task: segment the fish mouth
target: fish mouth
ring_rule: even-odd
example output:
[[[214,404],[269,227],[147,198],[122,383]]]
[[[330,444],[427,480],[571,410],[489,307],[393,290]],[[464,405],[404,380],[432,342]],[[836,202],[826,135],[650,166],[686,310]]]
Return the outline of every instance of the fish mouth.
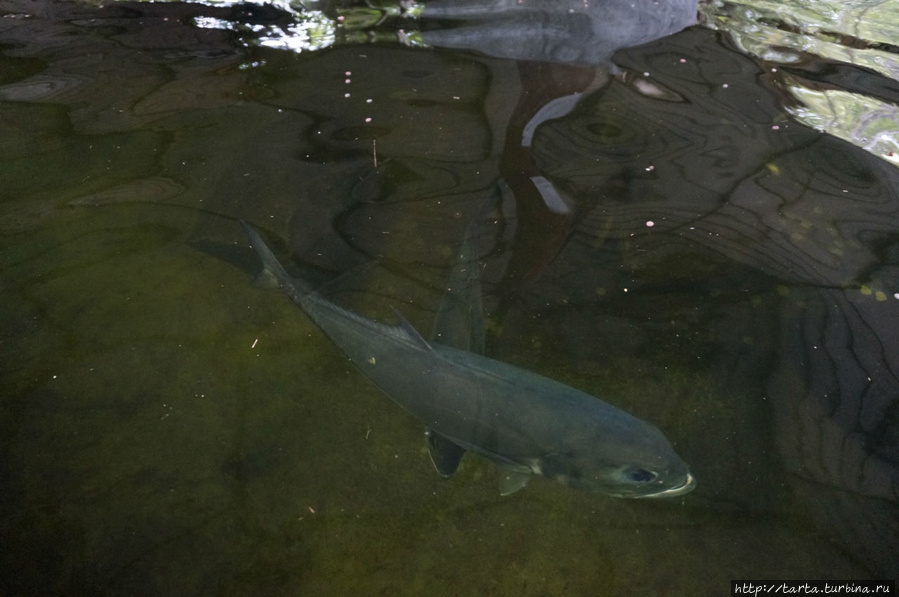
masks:
[[[689,472],[683,483],[677,486],[655,493],[638,496],[634,496],[639,499],[646,498],[668,498],[686,494],[693,490],[696,484],[695,479]]]

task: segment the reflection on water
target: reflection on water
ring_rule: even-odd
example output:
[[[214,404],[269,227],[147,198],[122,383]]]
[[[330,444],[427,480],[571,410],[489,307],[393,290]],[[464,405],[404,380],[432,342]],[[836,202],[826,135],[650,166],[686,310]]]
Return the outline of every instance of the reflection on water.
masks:
[[[617,59],[632,69],[658,72],[660,63],[678,62],[677,77],[664,76],[663,83],[685,100],[667,103],[644,99],[623,87],[610,87],[576,115],[546,125],[534,143],[538,168],[571,193],[585,213],[576,230],[587,245],[610,244],[619,251],[612,257],[636,279],[649,269],[652,288],[663,288],[695,275],[691,268],[674,264],[679,254],[749,266],[757,276],[740,280],[742,296],[728,299],[729,318],[742,307],[760,316],[739,326],[735,321],[723,337],[710,337],[722,354],[736,352],[727,362],[759,385],[756,391],[774,406],[774,438],[786,469],[817,489],[813,492],[824,525],[837,531],[849,546],[864,546],[865,557],[890,570],[897,556],[895,416],[899,391],[894,323],[897,319],[895,250],[899,175],[894,167],[835,138],[784,120],[779,106],[764,89],[754,85],[761,70],[750,60],[718,51],[698,29],[658,44],[650,50],[625,51]],[[746,338],[754,347],[759,333],[767,337],[766,345],[750,350],[741,345]],[[707,92],[710,78],[722,84],[713,94]]]
[[[799,87],[837,107],[838,92],[895,109],[895,51],[880,33],[890,16],[834,27],[857,56],[877,51],[879,68],[830,53],[836,43],[800,4],[774,21],[759,2],[757,17],[730,4],[700,7],[726,34],[675,20],[659,28],[656,42],[638,37],[608,43],[602,60],[574,64],[465,45],[469,50],[408,47],[398,41],[488,28],[490,44],[514,39],[513,20],[470,19],[470,6],[428,20],[425,8],[315,7],[325,20],[347,29],[322,51],[287,51],[248,42],[251,32],[289,31],[309,9],[166,4],[93,6],[9,1],[2,6],[0,60],[2,325],[0,329],[3,594],[585,594],[720,594],[732,578],[860,578],[897,576],[899,448],[897,211],[899,175],[884,145],[867,145],[803,115],[790,96],[823,115]],[[386,321],[398,307],[420,330],[430,327],[467,223],[489,196],[501,199],[480,244],[488,354],[593,393],[661,428],[697,477],[696,492],[665,502],[618,502],[537,481],[508,499],[497,496],[495,472],[472,459],[445,483],[431,470],[419,425],[371,388],[306,320],[280,297],[248,286],[253,260],[235,221],[252,221],[319,283],[378,258],[377,264],[325,287],[335,301]],[[742,18],[808,42],[800,61],[773,60],[774,37],[750,42]],[[890,118],[871,118],[865,138],[896,139]],[[838,108],[841,130],[860,130],[850,108]],[[558,39],[561,14],[544,40]]]
[[[785,106],[792,116],[806,125],[849,141],[893,163],[899,163],[899,109],[898,104],[899,55],[896,51],[897,28],[899,24],[899,4],[887,0],[809,1],[782,2],[729,0],[700,5],[705,23],[728,33],[734,44],[744,52],[758,57],[771,67],[772,77],[788,99]]]

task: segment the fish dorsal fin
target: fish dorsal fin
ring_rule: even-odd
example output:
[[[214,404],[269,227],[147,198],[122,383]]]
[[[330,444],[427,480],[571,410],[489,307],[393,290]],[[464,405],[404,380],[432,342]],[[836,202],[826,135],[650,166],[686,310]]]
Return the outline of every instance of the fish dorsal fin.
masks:
[[[526,473],[501,467],[499,468],[500,478],[500,494],[503,496],[508,496],[524,488],[533,475]]]
[[[433,349],[430,345],[403,315],[395,308],[391,307],[399,321],[398,325],[415,344],[422,350],[430,351]]]
[[[448,478],[454,474],[458,467],[462,457],[464,456],[465,449],[431,429],[427,429],[426,432],[429,454],[434,465],[439,474],[444,478]]]
[[[274,289],[276,290],[280,288],[280,282],[275,274],[267,268],[265,268],[255,277],[253,284],[256,288],[267,289]]]

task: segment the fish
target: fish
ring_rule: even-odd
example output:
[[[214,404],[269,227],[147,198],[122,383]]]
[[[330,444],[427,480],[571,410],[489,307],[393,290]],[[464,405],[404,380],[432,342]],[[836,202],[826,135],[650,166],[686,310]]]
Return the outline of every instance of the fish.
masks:
[[[450,477],[464,454],[471,452],[496,464],[501,470],[501,494],[508,495],[524,487],[536,475],[574,488],[621,498],[673,497],[686,494],[695,487],[694,477],[662,432],[653,425],[591,395],[541,375],[479,354],[426,339],[395,309],[396,324],[391,325],[371,320],[329,301],[302,280],[288,273],[255,229],[241,221],[250,244],[263,264],[263,273],[270,276],[315,325],[334,343],[362,374],[394,402],[426,426],[430,457],[441,476]]]

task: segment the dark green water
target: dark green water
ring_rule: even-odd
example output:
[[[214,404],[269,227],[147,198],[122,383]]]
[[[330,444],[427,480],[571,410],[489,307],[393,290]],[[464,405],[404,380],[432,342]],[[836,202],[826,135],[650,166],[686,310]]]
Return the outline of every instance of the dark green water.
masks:
[[[0,371],[0,592],[9,595],[723,595],[736,578],[896,578],[899,559],[899,293],[899,171],[892,163],[790,119],[762,64],[729,49],[716,32],[698,28],[616,55],[615,64],[658,87],[650,93],[627,77],[595,76],[595,67],[524,63],[461,52],[385,45],[344,45],[309,54],[246,46],[231,32],[193,27],[193,14],[234,15],[202,6],[33,4],[0,1]],[[318,284],[378,257],[379,265],[331,287],[334,300],[389,322],[395,306],[422,330],[428,330],[465,227],[490,196],[502,203],[486,227],[483,260],[489,355],[586,390],[662,428],[698,479],[695,492],[669,500],[628,501],[583,493],[538,478],[514,496],[499,497],[495,467],[469,455],[453,479],[442,481],[428,459],[421,426],[369,384],[286,298],[252,286],[256,264],[236,221],[244,218],[260,228]],[[518,140],[541,104],[576,91],[585,95],[573,112],[539,126],[527,151]],[[530,182],[535,175],[547,179],[568,207],[555,210]]]

